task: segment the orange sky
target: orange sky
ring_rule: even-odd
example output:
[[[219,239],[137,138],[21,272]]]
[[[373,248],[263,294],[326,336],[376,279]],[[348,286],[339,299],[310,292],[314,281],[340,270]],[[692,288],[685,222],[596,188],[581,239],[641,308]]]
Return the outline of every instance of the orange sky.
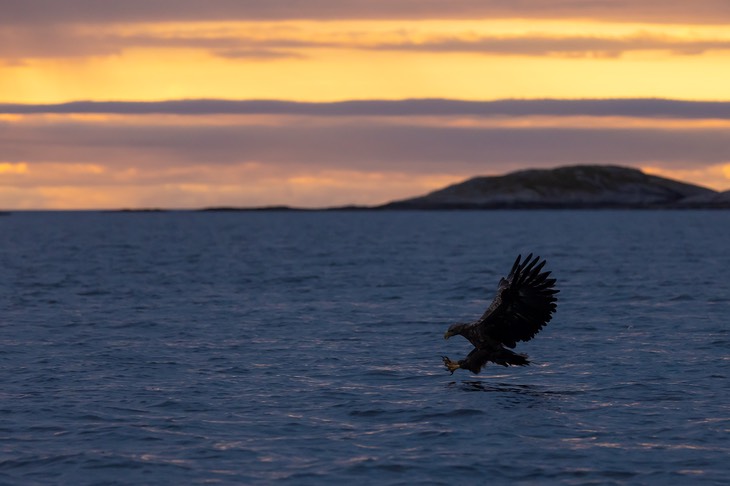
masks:
[[[695,3],[640,1],[614,7],[578,0],[570,10],[556,0],[531,0],[509,7],[500,2],[484,2],[482,7],[456,0],[446,10],[437,2],[393,2],[322,1],[303,12],[280,2],[205,2],[129,1],[126,9],[78,0],[64,2],[34,1],[7,4],[0,22],[0,102],[10,105],[60,103],[82,100],[153,102],[178,99],[328,101],[439,98],[469,101],[512,99],[624,99],[627,107],[641,98],[730,102],[730,12],[710,0]],[[612,163],[629,165],[723,190],[730,188],[730,154],[721,140],[729,135],[727,116],[676,113],[670,116],[621,108],[614,118],[589,113],[579,116],[553,115],[455,116],[411,114],[403,117],[330,116],[271,113],[228,115],[222,113],[133,115],[121,108],[111,114],[22,114],[8,106],[0,110],[0,208],[17,209],[289,204],[293,205],[370,204],[418,194],[476,174],[499,174],[516,168],[556,166],[564,163]],[[423,137],[443,143],[426,154],[417,150]],[[662,149],[664,139],[685,141],[669,153]],[[554,153],[546,154],[550,135],[561,141]],[[594,141],[605,153],[592,152],[585,139]],[[388,128],[396,124],[402,137],[394,140]]]

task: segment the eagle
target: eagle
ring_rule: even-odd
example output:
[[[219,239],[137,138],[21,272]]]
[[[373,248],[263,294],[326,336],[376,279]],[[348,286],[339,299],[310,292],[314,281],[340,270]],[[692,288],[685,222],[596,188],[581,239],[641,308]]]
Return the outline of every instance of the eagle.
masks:
[[[547,261],[537,256],[533,257],[531,252],[524,260],[518,255],[508,276],[500,279],[496,295],[492,303],[478,320],[470,323],[457,323],[450,326],[444,336],[445,340],[456,335],[462,335],[475,347],[463,360],[455,361],[443,356],[444,364],[451,373],[460,368],[478,374],[488,361],[505,366],[524,366],[529,364],[527,356],[511,351],[519,341],[529,341],[550,321],[556,308],[558,290],[554,288],[556,282],[556,278],[549,278],[551,272],[542,270]]]

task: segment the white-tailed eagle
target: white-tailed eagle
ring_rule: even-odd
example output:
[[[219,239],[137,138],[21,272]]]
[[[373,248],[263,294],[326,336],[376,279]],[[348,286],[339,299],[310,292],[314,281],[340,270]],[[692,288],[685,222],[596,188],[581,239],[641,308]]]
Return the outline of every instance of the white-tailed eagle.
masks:
[[[454,335],[463,335],[475,348],[463,359],[455,362],[443,356],[444,363],[449,371],[453,372],[460,368],[468,370],[476,374],[490,361],[505,366],[515,365],[522,366],[529,364],[527,356],[515,353],[507,348],[514,348],[519,341],[529,341],[550,321],[556,308],[558,290],[554,288],[557,279],[549,278],[550,272],[540,272],[547,262],[530,254],[523,262],[518,255],[508,276],[500,280],[496,296],[491,304],[479,319],[471,323],[457,323],[450,326],[444,336],[445,340]]]

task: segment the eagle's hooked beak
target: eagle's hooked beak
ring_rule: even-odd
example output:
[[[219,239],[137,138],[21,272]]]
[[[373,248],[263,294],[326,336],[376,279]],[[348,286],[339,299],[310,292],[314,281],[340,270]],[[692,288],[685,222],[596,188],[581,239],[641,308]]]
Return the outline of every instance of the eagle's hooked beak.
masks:
[[[444,339],[447,340],[452,336],[453,336],[453,333],[449,331],[446,331],[445,335],[444,333]]]

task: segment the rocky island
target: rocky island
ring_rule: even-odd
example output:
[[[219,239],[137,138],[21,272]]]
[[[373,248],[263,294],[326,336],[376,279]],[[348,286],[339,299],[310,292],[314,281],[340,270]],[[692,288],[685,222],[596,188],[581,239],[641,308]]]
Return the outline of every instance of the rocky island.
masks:
[[[519,171],[500,176],[475,177],[419,197],[395,201],[379,207],[379,209],[544,209],[554,208],[577,209],[606,208],[730,208],[730,191],[720,193],[711,189],[666,178],[647,174],[637,169],[617,166],[580,165],[546,169],[533,169]]]

